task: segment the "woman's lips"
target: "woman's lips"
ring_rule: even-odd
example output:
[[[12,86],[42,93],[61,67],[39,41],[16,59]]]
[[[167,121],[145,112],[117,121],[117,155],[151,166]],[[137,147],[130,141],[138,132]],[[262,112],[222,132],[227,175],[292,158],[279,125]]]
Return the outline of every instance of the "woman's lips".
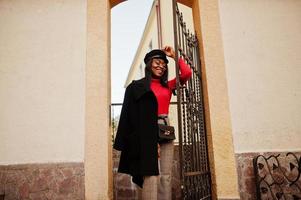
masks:
[[[160,73],[160,74],[164,72],[160,69],[156,69],[156,72]]]

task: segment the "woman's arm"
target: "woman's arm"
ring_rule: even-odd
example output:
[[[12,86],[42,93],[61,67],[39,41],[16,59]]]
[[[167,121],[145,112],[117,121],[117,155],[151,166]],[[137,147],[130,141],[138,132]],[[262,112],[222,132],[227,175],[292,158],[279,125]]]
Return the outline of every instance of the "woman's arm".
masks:
[[[180,80],[181,84],[183,84],[187,82],[188,80],[189,79],[190,79],[192,75],[192,71],[189,65],[185,63],[184,59],[182,58],[180,58],[179,61],[180,76]]]
[[[178,62],[180,73],[180,82],[181,84],[185,84],[191,76],[192,74],[191,68],[185,62],[183,58],[179,58]],[[163,50],[167,56],[172,58],[175,59],[175,52],[172,47],[168,46],[165,46],[163,49]],[[176,77],[168,82],[169,88],[174,89],[175,89],[176,85]]]
[[[191,77],[192,75],[192,71],[190,67],[185,62],[183,58],[179,58],[178,62],[180,73],[180,82],[181,84],[185,84]],[[169,81],[168,82],[169,88],[174,89],[176,88],[176,78],[173,79]]]

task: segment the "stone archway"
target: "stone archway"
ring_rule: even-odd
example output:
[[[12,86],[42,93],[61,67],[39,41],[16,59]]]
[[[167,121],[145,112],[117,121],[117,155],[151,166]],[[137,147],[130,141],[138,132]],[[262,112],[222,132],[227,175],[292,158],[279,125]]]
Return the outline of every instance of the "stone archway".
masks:
[[[85,187],[86,199],[90,200],[99,199],[112,199],[112,161],[111,138],[110,133],[111,128],[109,123],[110,115],[109,104],[110,106],[110,81],[110,14],[111,8],[123,2],[123,0],[87,0],[87,33],[86,90],[86,111],[85,122],[86,126],[85,147]],[[201,40],[201,59],[203,63],[205,100],[206,121],[209,145],[213,187],[213,192],[216,198],[230,198],[235,199],[238,197],[237,186],[237,177],[232,140],[232,132],[228,99],[224,59],[219,19],[218,0],[177,0],[182,3],[192,8],[196,33]],[[215,79],[219,79],[219,83],[217,86]],[[220,119],[223,119],[222,124]]]
[[[126,0],[110,0],[111,8],[112,8],[117,5],[123,2],[128,1]]]
[[[195,0],[177,0],[177,2],[185,5],[191,8],[192,8],[193,2]],[[117,5],[123,2],[128,1],[126,0],[110,0],[111,8],[112,8]]]

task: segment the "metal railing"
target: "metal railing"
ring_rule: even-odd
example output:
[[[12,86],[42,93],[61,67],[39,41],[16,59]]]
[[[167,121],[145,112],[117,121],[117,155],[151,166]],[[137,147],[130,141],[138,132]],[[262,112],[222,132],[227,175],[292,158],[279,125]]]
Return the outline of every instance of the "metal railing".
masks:
[[[112,143],[113,145],[114,141],[116,134],[119,120],[120,112],[122,105],[122,103],[111,103],[110,108],[110,123],[112,128],[111,131],[112,129],[111,135],[112,133]],[[116,114],[116,108],[119,108],[119,110]]]

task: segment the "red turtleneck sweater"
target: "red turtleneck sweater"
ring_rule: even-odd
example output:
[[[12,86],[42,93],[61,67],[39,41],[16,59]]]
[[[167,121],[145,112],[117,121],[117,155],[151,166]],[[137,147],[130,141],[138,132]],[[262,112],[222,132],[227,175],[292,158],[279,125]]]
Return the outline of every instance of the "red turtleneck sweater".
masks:
[[[172,93],[172,90],[176,88],[176,78],[172,79],[173,80],[168,81],[168,88],[162,86],[160,82],[160,79],[152,79],[151,85],[150,86],[157,99],[158,105],[158,115],[163,114],[168,114],[169,112],[169,106]],[[180,77],[180,81],[182,85],[183,84],[191,77],[192,73],[191,69],[190,68],[181,57],[179,60]]]

